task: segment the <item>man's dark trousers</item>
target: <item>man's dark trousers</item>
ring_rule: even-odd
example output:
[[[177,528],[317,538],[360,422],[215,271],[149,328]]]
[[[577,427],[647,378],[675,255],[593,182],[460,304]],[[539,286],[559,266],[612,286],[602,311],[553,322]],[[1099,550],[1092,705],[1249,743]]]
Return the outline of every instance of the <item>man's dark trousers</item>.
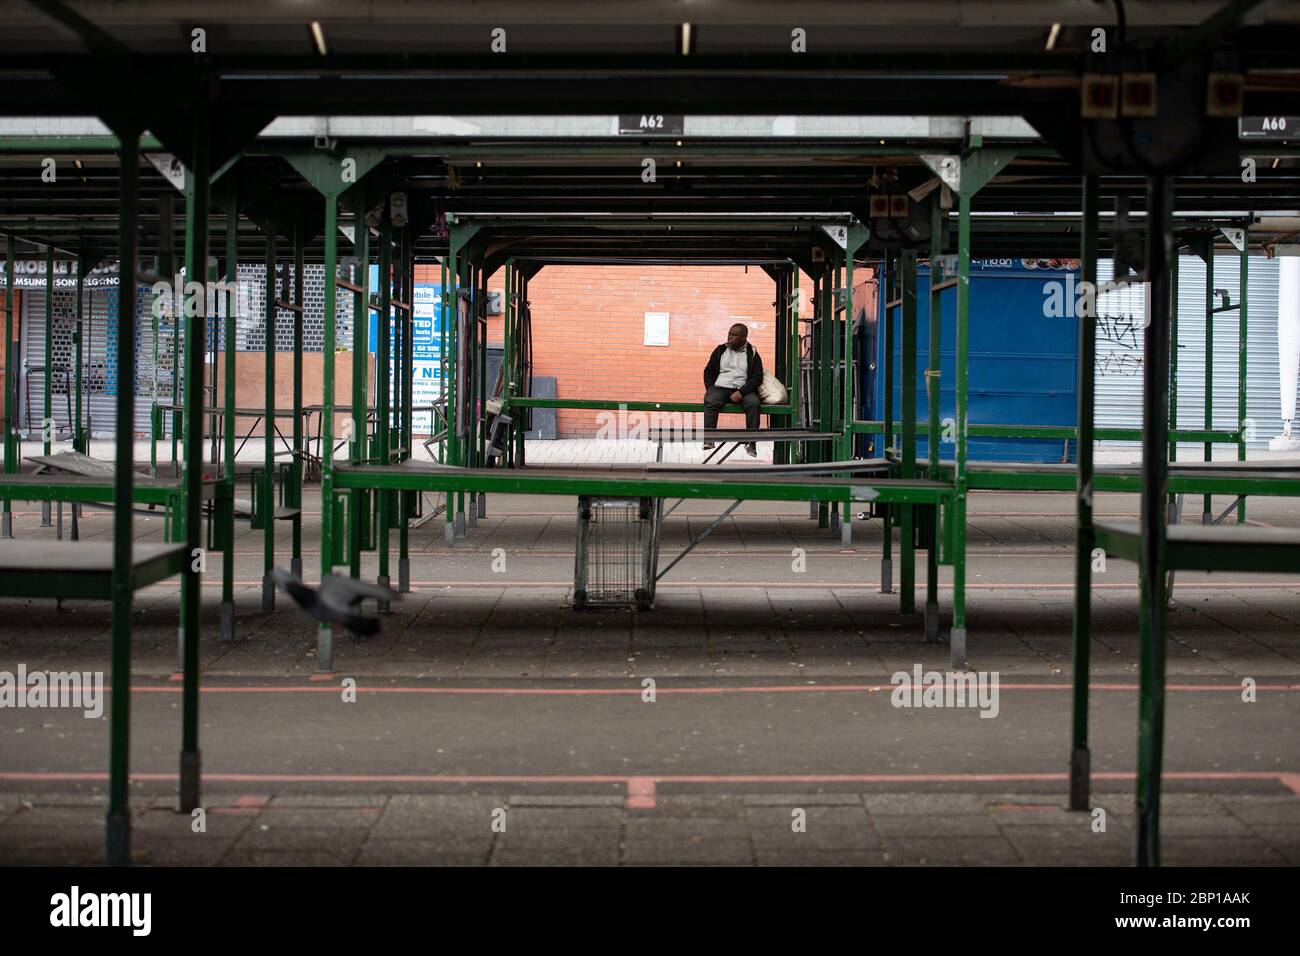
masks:
[[[714,386],[706,388],[705,399],[704,426],[707,430],[717,428],[719,414],[725,405],[729,403],[731,395],[736,389]],[[758,394],[755,392],[742,396],[742,404],[745,411],[747,430],[758,430],[760,426],[760,409],[761,401]]]

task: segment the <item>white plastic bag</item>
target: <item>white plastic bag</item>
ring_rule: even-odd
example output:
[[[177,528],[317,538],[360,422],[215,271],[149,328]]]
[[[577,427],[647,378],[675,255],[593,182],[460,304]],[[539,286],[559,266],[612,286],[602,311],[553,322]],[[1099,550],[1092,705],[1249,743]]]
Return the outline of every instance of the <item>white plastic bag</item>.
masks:
[[[784,405],[788,400],[788,393],[785,387],[770,371],[764,370],[762,380],[757,391],[763,405]]]

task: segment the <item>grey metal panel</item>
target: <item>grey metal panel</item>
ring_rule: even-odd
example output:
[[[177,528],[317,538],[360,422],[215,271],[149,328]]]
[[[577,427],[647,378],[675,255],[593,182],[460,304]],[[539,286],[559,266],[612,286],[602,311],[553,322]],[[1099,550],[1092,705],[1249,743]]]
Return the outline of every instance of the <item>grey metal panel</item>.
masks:
[[[557,420],[557,408],[536,408],[531,410],[533,428],[525,433],[525,438],[529,440],[554,440],[558,437]],[[557,398],[557,379],[553,376],[533,376],[531,384],[531,396],[538,398]]]
[[[117,290],[112,287],[85,288],[83,295],[84,337],[83,348],[85,400],[94,437],[110,437],[113,433],[116,412],[115,367],[115,329],[109,330],[110,318],[115,326]],[[21,424],[30,437],[38,436],[43,415],[46,290],[26,289],[23,296],[19,410]],[[76,388],[77,378],[74,366],[75,289],[55,288],[51,333],[53,340],[52,416],[60,440],[71,436],[69,405],[75,410],[75,395],[69,395],[68,388]],[[137,328],[137,372],[136,433],[147,433],[149,425],[148,389],[143,374],[143,349],[149,340],[145,324],[149,319],[149,298],[146,290],[141,290]]]
[[[116,419],[115,362],[117,288],[97,287],[84,290],[85,339],[83,352],[92,438],[112,438]],[[167,308],[160,308],[161,316],[154,319],[154,297],[149,286],[138,288],[135,387],[135,427],[137,434],[148,435],[152,403],[173,404],[174,324]],[[28,435],[38,436],[43,415],[45,327],[45,289],[23,289],[19,387],[19,423]],[[60,440],[71,435],[65,376],[75,385],[73,330],[75,325],[75,289],[56,288],[54,292],[52,414]],[[246,263],[239,266],[239,281],[248,285],[250,309],[237,320],[236,349],[261,352],[265,341],[265,266]],[[305,271],[304,350],[319,351],[322,347],[324,290],[322,265],[308,266]],[[340,288],[337,298],[337,340],[339,349],[350,348],[352,339],[352,293]],[[289,312],[278,316],[276,332],[277,350],[292,351],[293,323]],[[209,343],[224,344],[225,296],[217,298],[219,315],[211,324]],[[172,415],[164,415],[161,438],[170,438]],[[292,266],[284,266],[292,281]]]
[[[1097,425],[1103,427],[1138,427],[1141,417],[1143,296],[1140,287],[1110,292],[1100,298],[1097,355]],[[1254,423],[1254,440],[1247,445],[1263,448],[1281,429],[1278,393],[1277,316],[1278,262],[1252,255],[1248,271],[1247,391],[1247,418]],[[1198,257],[1185,255],[1179,258],[1177,423],[1180,428],[1201,428],[1204,424],[1205,346],[1205,265]],[[1239,320],[1236,311],[1214,315],[1213,425],[1228,430],[1237,426]],[[1239,256],[1216,255],[1214,287],[1227,290],[1234,305],[1239,299]],[[1109,281],[1113,274],[1111,260],[1101,260],[1098,265],[1099,282]],[[1200,457],[1201,444],[1183,444],[1179,450],[1180,458]]]

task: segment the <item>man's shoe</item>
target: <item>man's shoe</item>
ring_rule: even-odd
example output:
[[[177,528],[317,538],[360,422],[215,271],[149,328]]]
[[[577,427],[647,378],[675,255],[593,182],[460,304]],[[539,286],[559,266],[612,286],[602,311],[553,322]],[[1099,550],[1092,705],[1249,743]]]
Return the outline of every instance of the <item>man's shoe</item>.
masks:
[[[745,445],[746,454],[751,457],[757,457],[757,452],[756,443],[749,443]]]
[[[711,442],[705,442],[702,446],[704,450],[711,450],[715,448],[715,443]]]

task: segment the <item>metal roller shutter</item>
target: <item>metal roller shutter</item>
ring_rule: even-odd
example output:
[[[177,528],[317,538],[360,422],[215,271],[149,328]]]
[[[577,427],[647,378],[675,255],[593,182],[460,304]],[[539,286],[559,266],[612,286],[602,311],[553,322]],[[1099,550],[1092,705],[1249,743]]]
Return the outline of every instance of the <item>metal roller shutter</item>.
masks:
[[[1140,427],[1141,419],[1143,294],[1140,288],[1113,291],[1100,298],[1097,349],[1097,425],[1107,427]],[[1249,447],[1267,447],[1268,440],[1281,432],[1278,392],[1277,315],[1278,262],[1253,255],[1248,266],[1247,416],[1254,424],[1254,438]],[[1205,265],[1198,257],[1183,255],[1179,261],[1178,320],[1178,380],[1177,421],[1180,428],[1200,428],[1204,426],[1205,342],[1204,285]],[[1214,334],[1213,422],[1216,428],[1229,429],[1237,425],[1238,313],[1228,312],[1215,315]],[[1228,291],[1232,304],[1238,301],[1240,258],[1236,255],[1217,255],[1214,264],[1214,287]],[[1113,275],[1113,262],[1102,259],[1098,265],[1098,281],[1108,281]],[[1180,444],[1179,458],[1199,457],[1201,444]]]
[[[113,287],[87,288],[83,294],[85,333],[83,347],[85,402],[94,438],[113,437],[116,411],[116,374],[117,290]],[[23,325],[19,404],[21,425],[31,438],[38,436],[43,415],[45,379],[45,288],[25,289],[22,310]],[[75,289],[55,288],[51,334],[52,342],[51,414],[60,440],[71,437],[69,405],[75,410],[75,397],[68,392],[77,385],[74,364]],[[140,289],[138,302],[135,430],[140,434],[148,434],[152,379],[151,299],[147,289]],[[168,395],[169,383],[164,388],[164,395]]]

